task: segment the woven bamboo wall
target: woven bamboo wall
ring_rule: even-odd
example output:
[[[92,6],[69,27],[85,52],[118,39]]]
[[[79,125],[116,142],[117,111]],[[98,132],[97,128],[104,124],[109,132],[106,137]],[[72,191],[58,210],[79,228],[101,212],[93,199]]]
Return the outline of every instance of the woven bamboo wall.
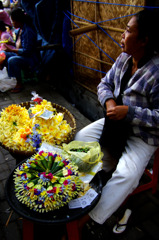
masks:
[[[122,16],[125,16],[133,14],[140,10],[142,10],[141,6],[145,6],[145,0],[103,0],[98,3],[97,4],[98,0],[91,0],[91,2],[85,1],[72,0],[71,2],[72,10],[71,8],[72,18],[72,29],[70,33],[73,39],[74,45],[74,62],[77,64],[74,64],[75,81],[79,82],[79,83],[92,92],[96,93],[96,88],[101,79],[110,68],[117,57],[121,52],[120,43],[121,35],[125,28],[127,23],[131,17],[126,17],[122,18]],[[99,23],[100,28],[95,24],[92,23]],[[123,6],[122,4],[130,5],[128,6]],[[105,21],[110,19],[114,19],[110,21]],[[119,5],[113,5],[113,3],[117,4]],[[101,30],[101,26],[103,30],[105,31]],[[113,41],[111,37],[114,39]],[[134,7],[139,6],[141,7]]]

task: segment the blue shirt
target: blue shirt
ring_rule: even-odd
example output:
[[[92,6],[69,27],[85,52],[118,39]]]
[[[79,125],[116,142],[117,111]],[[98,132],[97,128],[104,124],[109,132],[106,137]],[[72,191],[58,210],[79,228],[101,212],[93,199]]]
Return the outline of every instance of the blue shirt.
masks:
[[[147,143],[155,146],[159,146],[159,57],[157,55],[153,57],[134,73],[134,74],[130,79],[122,95],[123,105],[129,106],[128,113],[124,120],[130,123],[133,128],[133,132],[135,136],[140,137]],[[100,83],[97,88],[98,92],[98,98],[102,106],[105,107],[105,101],[111,98],[116,99],[119,95],[120,91],[121,81],[125,73],[128,68],[131,58],[131,56],[125,53],[121,53],[112,67],[108,72],[104,78],[102,78]]]
[[[18,53],[19,56],[24,56],[22,57],[30,58],[32,60],[32,64],[35,65],[39,62],[39,54],[37,52],[37,34],[35,30],[28,25],[26,24],[24,24],[22,29],[21,38],[21,48],[19,48]],[[16,32],[16,37],[18,38],[19,33],[20,29],[19,28]]]

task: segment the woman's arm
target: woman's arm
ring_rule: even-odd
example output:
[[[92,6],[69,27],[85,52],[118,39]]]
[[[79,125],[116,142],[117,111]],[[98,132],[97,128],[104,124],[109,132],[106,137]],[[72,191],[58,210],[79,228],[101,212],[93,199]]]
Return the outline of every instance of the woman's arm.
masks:
[[[17,54],[18,54],[18,49],[14,48],[12,48],[6,44],[4,44],[5,49],[3,49],[7,52],[13,52]]]
[[[122,70],[122,66],[123,66],[126,60],[127,58],[128,60],[128,55],[126,54],[120,54],[116,61],[111,68],[107,73],[104,78],[101,79],[101,81],[97,87],[97,89],[98,99],[102,106],[105,107],[105,104],[108,99],[114,99],[115,102],[115,98],[114,94],[115,88],[119,93],[120,87],[120,78]]]
[[[24,56],[30,57],[36,50],[37,46],[37,35],[35,31],[29,26],[25,24],[25,27],[24,25],[23,30],[21,36],[21,43],[22,47],[18,50],[18,54]]]

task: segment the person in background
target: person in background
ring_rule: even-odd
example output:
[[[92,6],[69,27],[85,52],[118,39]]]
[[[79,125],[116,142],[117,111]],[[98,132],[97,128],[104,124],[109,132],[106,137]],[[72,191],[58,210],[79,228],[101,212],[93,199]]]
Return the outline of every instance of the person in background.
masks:
[[[111,122],[116,123],[122,120],[125,124],[129,124],[130,134],[127,138],[124,149],[118,159],[114,159],[107,148],[107,144],[102,146],[104,154],[103,161],[103,168],[106,172],[113,171],[111,177],[103,188],[101,198],[95,207],[86,218],[88,220],[90,216],[97,223],[102,224],[113,214],[138,185],[141,177],[151,157],[154,153],[159,145],[159,58],[159,41],[158,32],[156,29],[157,15],[153,10],[145,9],[135,14],[128,23],[125,32],[122,34],[121,43],[122,52],[104,78],[102,78],[97,88],[98,92],[98,98],[101,104],[106,111],[106,116]],[[95,141],[99,142],[102,134],[105,122],[105,117],[92,123],[79,131],[75,136],[75,140],[88,142]],[[117,102],[122,86],[123,81],[126,83],[122,91],[120,103]],[[114,153],[116,150],[116,146],[113,146]],[[108,138],[106,133],[104,139]]]
[[[15,48],[15,43],[10,33],[7,31],[6,26],[4,22],[0,20],[0,51],[3,50],[7,49],[6,48],[6,46],[4,44],[6,43],[8,47],[13,48]]]
[[[3,21],[0,20],[0,70],[2,70],[3,69],[6,57],[6,54],[3,52],[2,51],[6,49],[5,44],[6,43],[9,47],[14,49],[15,47],[15,42],[14,42],[12,37],[10,33],[6,30],[6,27]]]
[[[10,30],[12,29],[12,25],[11,20],[9,15],[4,9],[4,7],[2,1],[0,1],[0,20],[4,22],[6,26],[8,26]]]
[[[11,18],[13,25],[16,30],[15,35],[16,33],[16,37],[15,44],[16,48],[14,49],[12,48],[6,44],[4,44],[5,46],[6,61],[5,63],[8,70],[8,73],[9,77],[15,77],[17,81],[16,87],[11,91],[16,93],[21,91],[23,87],[22,85],[21,72],[23,70],[29,70],[34,71],[38,68],[40,60],[39,54],[37,51],[37,34],[34,28],[28,15],[26,15],[26,14],[22,8],[19,7],[14,9],[11,12]]]

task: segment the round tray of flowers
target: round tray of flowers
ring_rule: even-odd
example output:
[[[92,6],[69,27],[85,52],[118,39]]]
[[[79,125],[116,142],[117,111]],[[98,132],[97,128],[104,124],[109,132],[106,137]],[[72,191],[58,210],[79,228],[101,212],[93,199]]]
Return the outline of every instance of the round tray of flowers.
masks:
[[[71,199],[75,198],[82,189],[83,184],[78,175],[78,167],[75,165],[68,159],[54,152],[47,152],[41,151],[36,154],[21,164],[15,169],[13,177],[15,186],[15,194],[18,200],[34,211],[42,213],[58,209],[68,203]]]
[[[40,151],[40,152],[18,164],[10,174],[5,185],[5,192],[7,200],[12,209],[24,218],[30,221],[46,224],[55,224],[55,225],[69,222],[81,217],[90,212],[100,199],[102,188],[102,181],[99,173],[97,173],[90,183],[84,183],[81,181],[79,171],[77,166],[73,164],[69,158],[65,158],[64,155],[49,151]],[[84,195],[90,187],[96,191],[97,195],[90,205],[89,205],[84,208],[79,207],[74,209],[70,209],[67,203],[71,200]]]
[[[13,104],[9,106],[2,110],[0,120],[0,145],[7,150],[15,157],[24,159],[31,156],[37,152],[40,147],[42,142],[46,142],[53,145],[62,145],[62,143],[66,143],[70,142],[73,138],[76,130],[76,123],[75,119],[71,113],[64,107],[55,103],[52,103],[44,99],[39,103],[25,102],[18,105],[17,104]]]

